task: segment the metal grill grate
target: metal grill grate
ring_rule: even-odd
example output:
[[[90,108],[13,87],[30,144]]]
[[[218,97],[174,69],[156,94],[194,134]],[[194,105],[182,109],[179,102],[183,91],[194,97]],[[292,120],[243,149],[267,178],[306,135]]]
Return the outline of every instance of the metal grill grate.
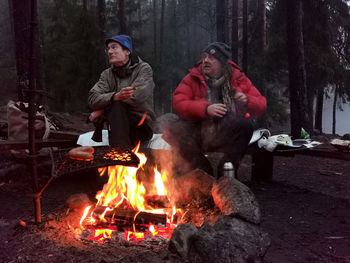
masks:
[[[68,155],[69,149],[63,149],[58,151],[54,153],[55,172],[54,176],[58,176],[68,174],[87,169],[92,168],[96,168],[109,166],[114,165],[119,165],[137,167],[139,163],[139,158],[132,152],[126,148],[121,146],[117,147],[102,146],[100,147],[94,147],[95,150],[94,155],[94,159],[90,161],[79,160],[71,159]]]

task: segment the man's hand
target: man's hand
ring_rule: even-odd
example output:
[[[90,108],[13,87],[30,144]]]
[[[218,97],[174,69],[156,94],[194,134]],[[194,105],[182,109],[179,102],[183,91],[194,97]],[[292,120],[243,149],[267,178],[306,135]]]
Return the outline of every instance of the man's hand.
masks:
[[[131,86],[127,87],[126,87],[122,89],[117,93],[113,96],[113,100],[115,101],[126,100],[132,97],[133,93],[134,95],[135,88]]]
[[[248,99],[246,95],[244,93],[240,92],[236,92],[234,96],[234,100],[238,103],[242,105],[246,105],[248,103]]]
[[[210,116],[222,118],[226,113],[227,111],[226,106],[223,104],[212,104],[207,107],[207,114]]]
[[[92,112],[89,117],[89,120],[92,121],[97,118],[98,118],[102,115],[104,111],[102,110],[97,110],[93,112]]]

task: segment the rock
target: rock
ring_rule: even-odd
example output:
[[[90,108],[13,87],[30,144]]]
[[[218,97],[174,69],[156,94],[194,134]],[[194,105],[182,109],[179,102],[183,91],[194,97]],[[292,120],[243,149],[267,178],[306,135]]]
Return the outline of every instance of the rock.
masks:
[[[214,179],[209,175],[202,170],[198,169],[195,169],[184,175],[174,178],[174,188],[172,191],[172,196],[176,201],[178,203],[182,203],[187,204],[193,201],[205,202],[207,200],[211,197],[211,190],[213,185]]]
[[[348,133],[346,134],[345,134],[340,138],[343,140],[350,140],[350,134]]]
[[[191,262],[201,262],[205,263],[220,262],[262,262],[265,254],[270,244],[270,239],[267,233],[264,232],[257,226],[239,219],[225,216],[213,225],[206,225],[194,233],[187,236],[189,251],[181,251],[183,256],[187,254],[187,259]],[[178,238],[182,235],[178,234]]]
[[[259,225],[261,218],[261,214],[259,206],[254,195],[250,189],[245,185],[237,180],[231,177],[224,176],[217,180],[214,184],[212,190],[212,194],[214,201],[216,205],[220,210],[223,215],[228,215],[243,218],[248,221]]]
[[[188,254],[190,243],[191,245],[191,239],[194,234],[198,231],[196,227],[194,225],[188,224],[179,224],[175,229],[172,235],[168,248],[171,252],[179,254],[182,258],[186,259]]]
[[[83,208],[91,204],[91,202],[87,195],[83,193],[78,193],[80,194],[74,194],[69,197],[66,201],[67,206],[72,209],[78,209]]]
[[[197,227],[201,227],[204,223],[206,219],[205,216],[202,211],[198,211],[197,209],[188,209],[183,215],[181,219],[181,223],[190,224],[191,224]]]
[[[174,231],[169,244],[169,250],[180,255],[185,260],[192,262],[206,262],[210,263],[215,262],[262,262],[264,256],[270,244],[270,239],[267,233],[263,232],[259,227],[255,225],[236,218],[225,216],[212,225],[207,224],[203,227],[199,229],[190,224],[180,224]]]

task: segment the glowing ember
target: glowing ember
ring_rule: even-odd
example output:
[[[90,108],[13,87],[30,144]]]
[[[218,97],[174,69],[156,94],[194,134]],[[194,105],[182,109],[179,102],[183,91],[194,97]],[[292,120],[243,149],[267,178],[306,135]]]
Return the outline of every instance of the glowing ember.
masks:
[[[159,233],[158,232],[155,227],[155,226],[151,224],[149,227],[149,231],[151,232],[153,236],[155,236]]]
[[[174,223],[175,214],[181,214],[182,210],[175,207],[169,208],[154,208],[145,201],[146,189],[142,183],[137,180],[137,171],[143,168],[147,160],[145,155],[138,152],[139,145],[132,151],[140,158],[140,163],[138,167],[128,167],[119,165],[100,168],[99,172],[102,177],[107,171],[108,177],[108,181],[103,187],[103,189],[96,194],[97,203],[94,209],[90,206],[85,208],[84,213],[80,221],[82,231],[89,225],[89,229],[99,226],[94,231],[94,235],[88,239],[101,242],[105,239],[110,239],[113,231],[118,230],[113,224],[129,220],[132,225],[132,229],[125,230],[125,239],[129,241],[139,241],[144,239],[148,235],[153,236],[162,235],[168,239],[176,225]],[[167,192],[166,186],[167,176],[165,172],[161,173],[155,168],[154,171],[154,182],[153,189],[148,189],[147,194],[155,194],[156,198],[166,198]],[[109,158],[120,158],[120,156],[127,159],[131,157],[113,150],[107,154]],[[152,221],[155,218],[161,221],[164,217],[164,224],[153,224]],[[143,231],[136,231],[136,222]],[[101,224],[108,226],[105,228],[101,228]],[[121,215],[121,211],[126,214]]]
[[[105,239],[111,239],[111,237],[113,230],[107,229],[99,229],[95,230],[95,236],[89,239],[96,241],[101,242]]]

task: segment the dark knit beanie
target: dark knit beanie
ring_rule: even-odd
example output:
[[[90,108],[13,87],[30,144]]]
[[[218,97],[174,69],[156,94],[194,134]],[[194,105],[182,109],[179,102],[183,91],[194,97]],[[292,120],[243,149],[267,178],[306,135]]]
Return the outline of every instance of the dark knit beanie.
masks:
[[[110,42],[114,41],[117,42],[122,45],[122,46],[130,51],[131,54],[132,52],[132,42],[131,38],[127,35],[118,35],[110,38],[106,39],[105,43],[106,47]]]
[[[207,53],[213,56],[223,63],[227,63],[228,60],[231,59],[231,49],[227,44],[220,42],[213,42],[206,47],[203,52]]]

